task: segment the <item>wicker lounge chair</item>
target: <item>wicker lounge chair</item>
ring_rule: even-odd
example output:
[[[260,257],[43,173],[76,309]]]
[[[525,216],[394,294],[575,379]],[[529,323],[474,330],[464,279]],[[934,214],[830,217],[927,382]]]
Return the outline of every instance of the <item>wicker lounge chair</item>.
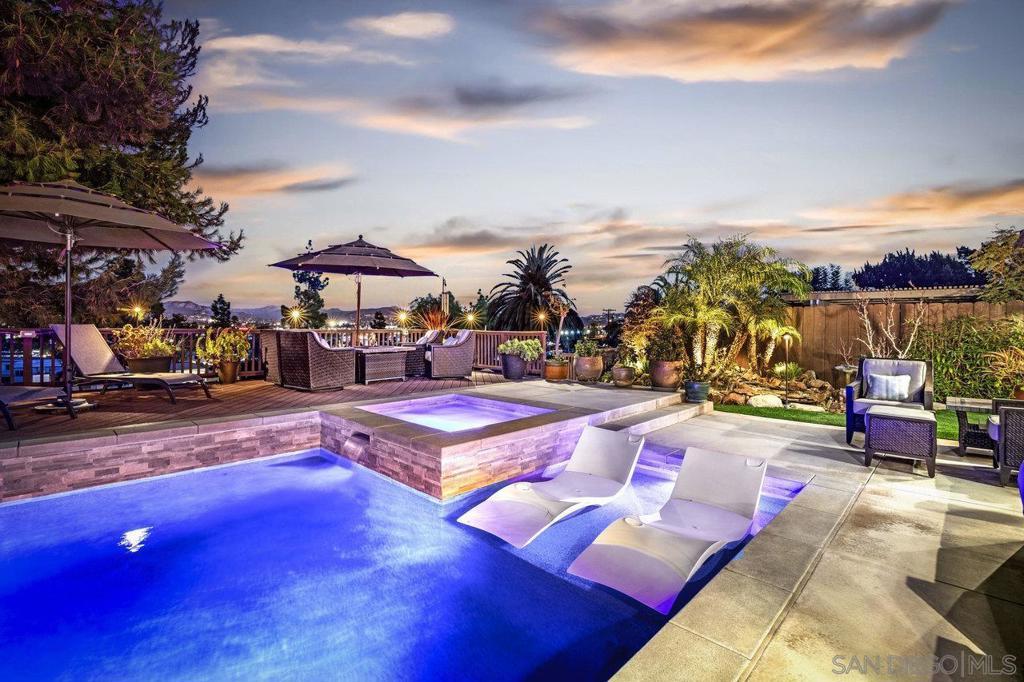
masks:
[[[285,330],[277,334],[281,380],[281,386],[308,391],[336,390],[355,382],[355,350],[349,347],[341,348],[331,348],[315,331]]]
[[[427,330],[420,338],[415,341],[400,344],[411,349],[406,356],[406,376],[415,377],[423,377],[426,373],[426,354],[429,344],[433,343],[441,332],[438,330]]]
[[[933,371],[931,362],[922,360],[861,357],[859,364],[857,379],[845,387],[846,405],[846,442],[851,444],[855,432],[865,433],[864,415],[873,405],[885,405],[910,409],[932,410],[933,401]],[[869,378],[872,374],[889,376],[906,375],[910,376],[908,399],[900,401],[869,398]]]
[[[456,336],[442,344],[434,343],[429,344],[426,356],[426,360],[428,367],[428,375],[432,378],[451,378],[464,377],[472,375],[475,351],[474,333],[469,330],[460,330]]]
[[[212,398],[206,380],[200,375],[169,372],[151,373],[137,373],[128,371],[117,358],[95,325],[87,324],[72,324],[71,328],[72,338],[72,360],[76,370],[76,383],[102,384],[104,393],[109,385],[128,384],[136,387],[145,386],[154,386],[164,390],[172,404],[176,403],[174,389],[185,388],[199,388],[203,390],[207,398]],[[60,341],[64,342],[64,325],[50,325]]]
[[[564,470],[549,480],[531,483],[520,482],[507,485],[460,517],[458,522],[480,529],[498,537],[517,548],[524,547],[552,525],[584,508],[608,504],[618,498],[628,487],[644,444],[643,436],[632,437],[625,431],[615,432],[592,426],[586,426]]]
[[[12,404],[38,402],[57,399],[66,399],[64,388],[48,387],[18,386],[0,386],[0,410],[9,430],[15,430],[16,426],[9,408]],[[63,400],[69,417],[75,419],[76,415],[68,400]]]
[[[1015,470],[1019,473],[1024,457],[1024,400],[1005,400],[993,400],[993,414],[988,421],[988,434],[996,444],[995,461],[1000,471],[1000,480],[1003,487],[1008,484],[1011,474]]]
[[[282,381],[281,377],[279,355],[278,330],[262,330],[259,332],[260,356],[262,359],[265,371],[265,381],[280,385]]]
[[[731,543],[740,541],[747,537],[757,511],[767,464],[765,460],[690,447],[686,450],[674,488],[669,499],[658,512],[644,516],[622,518],[609,525],[575,560],[568,568],[569,573],[613,588],[664,614],[670,611],[681,590],[711,556]]]

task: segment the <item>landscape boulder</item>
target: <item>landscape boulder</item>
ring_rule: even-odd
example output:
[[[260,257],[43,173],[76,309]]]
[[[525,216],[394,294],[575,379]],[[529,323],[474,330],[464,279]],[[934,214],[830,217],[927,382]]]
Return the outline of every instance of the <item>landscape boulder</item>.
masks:
[[[752,396],[748,399],[747,404],[753,407],[770,408],[774,407],[776,408],[783,407],[783,402],[781,398],[773,394],[763,394]]]

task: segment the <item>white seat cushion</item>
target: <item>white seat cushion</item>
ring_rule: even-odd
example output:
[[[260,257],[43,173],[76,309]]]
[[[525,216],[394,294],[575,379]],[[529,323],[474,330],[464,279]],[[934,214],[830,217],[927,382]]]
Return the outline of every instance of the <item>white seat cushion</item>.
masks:
[[[897,401],[872,399],[868,398],[860,398],[854,400],[854,414],[865,414],[872,406],[885,406],[924,411],[924,406],[920,403],[914,403],[910,402],[906,403]]]
[[[989,437],[994,441],[999,441],[1000,431],[999,415],[992,415],[988,417],[987,430]]]

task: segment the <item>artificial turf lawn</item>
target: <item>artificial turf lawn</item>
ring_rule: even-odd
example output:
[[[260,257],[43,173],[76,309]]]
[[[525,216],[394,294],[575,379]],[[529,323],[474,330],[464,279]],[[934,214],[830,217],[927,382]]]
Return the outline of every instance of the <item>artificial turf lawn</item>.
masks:
[[[845,427],[845,413],[830,413],[812,412],[795,409],[775,408],[761,408],[744,405],[722,405],[717,404],[713,407],[717,411],[735,413],[801,422]],[[937,424],[937,435],[938,439],[957,440],[958,436],[958,428],[956,414],[952,411],[940,410],[935,413]],[[987,419],[987,415],[976,413],[969,413],[968,418],[973,423],[983,423]]]

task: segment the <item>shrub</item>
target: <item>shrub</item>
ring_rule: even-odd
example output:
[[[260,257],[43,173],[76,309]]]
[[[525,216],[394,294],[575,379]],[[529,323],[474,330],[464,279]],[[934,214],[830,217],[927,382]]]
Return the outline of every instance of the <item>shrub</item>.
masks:
[[[774,375],[783,380],[795,380],[802,372],[801,367],[795,362],[780,362],[773,366],[772,371]]]
[[[648,361],[680,361],[686,357],[685,338],[677,326],[658,326],[651,338],[647,350]]]
[[[949,396],[988,398],[996,397],[1002,393],[999,380],[990,373],[990,362],[984,354],[1024,346],[1024,317],[1016,317],[992,321],[979,319],[969,316],[962,316],[922,327],[908,357],[932,360],[934,372],[934,394],[937,400],[944,400]]]
[[[168,339],[166,330],[162,329],[155,323],[141,326],[126,325],[120,329],[113,331],[114,341],[113,347],[116,352],[126,359],[137,359],[172,356],[177,352],[176,346]]]
[[[575,346],[575,353],[577,357],[595,357],[599,355],[598,345],[596,341],[588,339],[580,339]]]
[[[986,353],[985,357],[990,363],[988,372],[997,382],[998,387],[1004,390],[1005,396],[1005,388],[1009,387],[1011,393],[1018,390],[1024,390],[1024,348],[1014,347],[1005,350]]]
[[[517,356],[523,360],[529,362],[538,359],[542,353],[542,349],[540,343],[537,339],[510,339],[497,346],[497,352],[501,354]]]
[[[216,364],[222,361],[240,361],[248,356],[250,345],[245,331],[237,328],[224,328],[220,330],[211,329],[198,339],[196,347],[196,354],[200,360],[212,364]]]

